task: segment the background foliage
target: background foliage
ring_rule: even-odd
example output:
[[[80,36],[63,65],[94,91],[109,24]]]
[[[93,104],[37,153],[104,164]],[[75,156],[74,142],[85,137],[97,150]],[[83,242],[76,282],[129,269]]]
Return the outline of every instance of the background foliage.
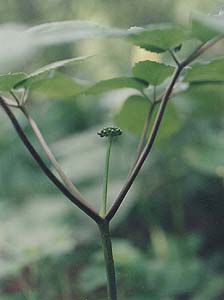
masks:
[[[124,205],[113,223],[114,250],[121,299],[138,300],[148,299],[169,300],[179,299],[208,300],[224,299],[223,221],[224,205],[224,173],[223,152],[224,148],[223,89],[223,73],[222,44],[202,57],[205,62],[214,56],[219,57],[210,65],[197,63],[194,69],[185,72],[185,80],[190,83],[190,89],[173,97],[169,107],[154,150]],[[133,95],[133,83],[138,90],[140,83],[124,79],[133,75],[131,69],[135,62],[147,59],[170,62],[167,55],[147,53],[135,46],[121,40],[92,40],[88,38],[77,43],[52,45],[48,39],[46,48],[34,49],[27,38],[23,42],[24,47],[17,51],[16,44],[22,40],[12,39],[10,48],[16,51],[16,64],[11,58],[14,54],[3,47],[0,51],[1,74],[10,71],[32,73],[43,66],[57,60],[83,55],[96,55],[82,62],[68,65],[62,72],[51,78],[50,71],[41,70],[35,78],[31,76],[28,80],[32,81],[29,107],[66,172],[95,206],[99,206],[105,150],[105,143],[96,136],[98,129],[115,121],[125,128],[125,134],[113,148],[110,183],[110,201],[117,195],[129,169],[131,160],[135,158],[139,122],[133,129],[131,123],[122,124],[126,117],[134,120],[136,109],[144,116],[146,104],[144,97]],[[0,135],[0,300],[102,299],[105,291],[105,279],[102,254],[97,239],[97,231],[91,222],[61,196],[44,177],[21,144],[4,114],[0,111],[1,122]],[[10,34],[22,30],[24,26],[38,25],[44,22],[76,19],[89,20],[104,25],[125,28],[135,25],[172,21],[186,25],[193,8],[208,13],[218,13],[222,3],[218,1],[177,1],[172,0],[156,1],[71,1],[12,0],[0,4],[1,23],[11,23],[11,29],[0,28],[0,40],[10,40]],[[116,77],[124,76],[120,82],[100,82],[101,86],[92,86],[84,96],[79,94],[85,84]],[[195,24],[197,33],[203,40],[207,39],[206,32]],[[20,116],[20,120],[34,143],[34,138],[24,119]],[[138,63],[133,72],[140,74],[144,64]],[[190,42],[184,45],[182,52],[187,54],[191,46]],[[24,78],[24,74],[18,73],[14,82]],[[213,80],[209,84],[201,85],[197,81]],[[109,91],[117,85],[126,88]],[[72,89],[70,76],[80,79],[72,82]],[[154,82],[157,78],[141,78]],[[13,23],[23,24],[15,27]],[[209,36],[214,32],[206,31]],[[100,95],[99,90],[106,92]],[[4,84],[0,89],[6,89]]]

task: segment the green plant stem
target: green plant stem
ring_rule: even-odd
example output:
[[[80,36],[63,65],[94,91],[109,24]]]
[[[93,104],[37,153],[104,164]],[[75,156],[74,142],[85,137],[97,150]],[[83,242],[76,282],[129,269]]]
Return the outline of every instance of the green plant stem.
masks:
[[[105,265],[107,277],[107,288],[108,300],[117,300],[117,290],[116,279],[114,262],[113,255],[111,237],[110,233],[109,222],[105,221],[99,224],[99,228],[101,236],[102,246],[104,254]]]
[[[110,159],[111,149],[113,138],[111,135],[109,138],[106,155],[105,164],[104,180],[103,185],[103,190],[102,203],[100,211],[100,216],[103,217],[106,215],[107,209],[107,200],[108,188],[109,170]]]

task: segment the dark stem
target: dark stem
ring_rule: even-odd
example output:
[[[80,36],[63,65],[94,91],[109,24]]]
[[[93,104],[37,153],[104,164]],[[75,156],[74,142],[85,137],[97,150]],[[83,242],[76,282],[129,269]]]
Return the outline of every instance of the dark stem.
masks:
[[[36,151],[30,142],[16,118],[11,110],[7,105],[2,97],[0,97],[0,105],[1,105],[8,116],[21,140],[24,144],[34,159],[45,174],[55,185],[65,196],[85,213],[92,219],[97,223],[103,222],[102,221],[102,219],[94,209],[89,206],[89,204],[82,201],[73,195],[71,193],[57,178],[50,170],[46,165],[40,156]]]
[[[108,300],[117,300],[117,289],[115,271],[113,255],[111,237],[110,233],[109,222],[105,221],[100,224],[99,223],[99,228],[101,236],[102,246],[104,254],[105,265],[106,269],[107,279],[107,288]]]

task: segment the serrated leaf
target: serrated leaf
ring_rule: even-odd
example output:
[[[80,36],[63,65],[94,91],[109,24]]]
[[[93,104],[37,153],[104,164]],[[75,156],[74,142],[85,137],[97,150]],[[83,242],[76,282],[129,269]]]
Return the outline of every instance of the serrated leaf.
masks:
[[[209,15],[205,15],[197,13],[193,15],[192,20],[192,33],[193,37],[196,37],[202,41],[205,42],[219,35],[224,33],[224,20],[223,15],[219,15],[213,16]]]
[[[48,23],[36,26],[30,28],[28,32],[31,37],[35,40],[37,44],[44,46],[49,45],[64,43],[74,42],[78,40],[97,38],[110,37],[119,37],[127,34],[127,30],[106,27],[100,26],[92,22],[86,21],[63,21],[61,22],[56,22]]]
[[[130,88],[136,89],[137,90],[141,90],[147,87],[148,86],[147,82],[135,78],[123,77],[117,77],[119,78],[114,78],[106,80],[101,80],[103,81],[98,82],[87,90],[86,93],[87,94],[97,95],[98,94],[108,92],[115,89]]]
[[[23,87],[24,88],[28,88],[30,87],[36,82],[44,80],[45,78],[49,78],[49,73],[54,70],[65,66],[66,65],[71,64],[77,62],[81,62],[91,57],[92,56],[85,56],[81,57],[77,57],[75,58],[62,60],[54,62],[43,67],[30,74],[25,78],[21,81],[16,83],[14,87],[15,88],[19,88]],[[53,72],[51,76],[52,78],[53,76]]]
[[[132,70],[134,76],[138,78],[142,79],[148,82],[152,85],[157,86],[155,85],[160,85],[163,81],[172,75],[175,69],[174,67],[160,63],[152,61],[143,61],[136,64],[134,66]]]
[[[5,92],[9,91],[13,88],[16,83],[24,79],[27,75],[24,73],[7,73],[9,74],[4,74],[0,75],[0,91]]]
[[[62,98],[62,99],[77,95],[85,91],[89,86],[85,84],[81,83],[70,77],[69,77],[62,73],[55,71],[54,70],[54,74],[49,74],[49,76],[45,77],[38,81],[34,81],[30,87],[30,91],[38,95],[49,98]]]
[[[119,112],[115,115],[114,119],[115,123],[125,131],[127,131],[136,135],[140,135],[144,126],[145,122],[149,109],[150,104],[148,99],[137,95],[135,95],[128,98],[124,103]],[[182,124],[177,112],[174,107],[170,102],[168,105],[160,127],[157,140],[161,140],[167,138],[174,133],[179,130]],[[151,129],[154,119],[155,121],[156,110],[153,115],[151,125],[149,131]]]
[[[150,25],[144,28],[135,27],[130,29],[129,32],[130,36],[128,38],[133,44],[150,51],[160,53],[176,47],[180,45],[184,41],[188,38],[188,33],[182,28],[174,25],[164,24],[158,25]]]
[[[219,82],[224,80],[224,58],[222,57],[209,62],[203,63],[196,63],[191,66],[186,72],[184,77],[184,81],[191,82],[210,82],[214,81]]]

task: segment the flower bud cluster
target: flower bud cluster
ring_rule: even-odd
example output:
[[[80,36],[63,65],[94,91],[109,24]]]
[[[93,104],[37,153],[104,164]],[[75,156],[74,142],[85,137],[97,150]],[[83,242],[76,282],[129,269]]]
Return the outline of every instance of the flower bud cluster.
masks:
[[[122,130],[120,128],[116,127],[106,127],[104,128],[100,131],[97,133],[100,137],[111,137],[118,136],[122,134]]]

